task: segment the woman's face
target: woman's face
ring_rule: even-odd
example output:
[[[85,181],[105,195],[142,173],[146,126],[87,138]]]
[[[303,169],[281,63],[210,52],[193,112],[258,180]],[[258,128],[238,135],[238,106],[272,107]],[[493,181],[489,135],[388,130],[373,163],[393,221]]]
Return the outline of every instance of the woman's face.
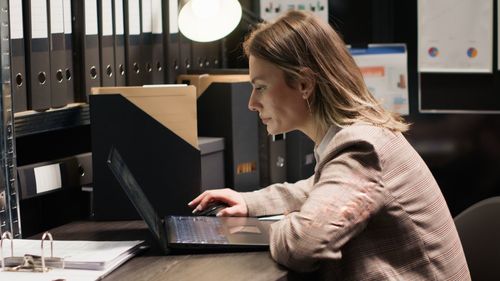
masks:
[[[250,110],[259,112],[259,116],[262,121],[267,127],[268,133],[273,135],[288,132],[297,129],[302,129],[305,125],[309,114],[305,98],[299,82],[292,88],[288,86],[285,80],[284,72],[274,64],[262,59],[250,55],[249,60],[249,69],[250,77],[253,89],[248,106]]]

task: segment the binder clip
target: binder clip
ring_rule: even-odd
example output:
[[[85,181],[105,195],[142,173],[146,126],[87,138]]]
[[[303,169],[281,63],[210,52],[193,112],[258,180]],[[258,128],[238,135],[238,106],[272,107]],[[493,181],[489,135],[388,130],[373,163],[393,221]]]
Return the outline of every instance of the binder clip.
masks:
[[[13,251],[13,242],[12,234],[8,231],[3,233],[0,242],[0,254],[2,271],[19,272],[47,272],[53,268],[64,268],[64,260],[65,259],[53,256],[53,240],[52,235],[48,232],[44,233],[41,240],[41,256],[30,254],[26,254],[23,256],[14,256]],[[4,257],[3,252],[3,242],[8,239],[10,240],[10,248],[11,252],[10,257]],[[50,243],[50,248],[51,252],[50,257],[45,257],[44,248],[44,242],[48,236]]]

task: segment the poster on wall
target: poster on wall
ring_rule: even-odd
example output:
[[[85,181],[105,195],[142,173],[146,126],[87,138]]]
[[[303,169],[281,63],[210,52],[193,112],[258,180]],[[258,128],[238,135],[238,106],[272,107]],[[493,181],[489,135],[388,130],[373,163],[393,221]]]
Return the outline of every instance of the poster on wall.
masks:
[[[290,10],[294,10],[309,11],[328,22],[328,1],[324,0],[259,0],[260,11],[259,16],[264,20],[268,22],[273,22],[277,18],[283,15]]]
[[[418,0],[418,68],[420,72],[443,72],[452,73],[456,72],[467,73],[491,73],[493,69],[493,0]]]
[[[403,44],[389,44],[383,45],[375,44],[371,44],[366,48],[349,48],[350,51],[355,61],[362,73],[366,84],[369,90],[385,109],[403,115],[409,115],[409,108],[407,58],[406,46]]]

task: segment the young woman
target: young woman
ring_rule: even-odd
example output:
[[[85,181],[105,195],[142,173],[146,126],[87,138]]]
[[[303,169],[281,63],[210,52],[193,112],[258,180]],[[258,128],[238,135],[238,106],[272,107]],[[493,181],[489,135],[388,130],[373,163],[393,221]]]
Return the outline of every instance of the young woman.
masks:
[[[228,189],[206,191],[188,204],[196,210],[203,210],[209,203],[217,201],[225,203],[229,206],[219,212],[218,216],[259,216],[277,214],[286,214],[285,218],[271,225],[270,253],[277,262],[295,271],[316,271],[324,280],[471,280],[460,241],[454,223],[438,185],[425,163],[402,135],[408,128],[401,118],[383,109],[369,92],[358,69],[340,37],[328,24],[308,13],[292,11],[273,23],[259,26],[245,41],[244,50],[249,59],[250,78],[254,88],[249,103],[249,110],[257,111],[269,134],[283,133],[299,129],[315,142],[316,169],[313,177],[294,183],[275,184],[254,192],[241,193]]]

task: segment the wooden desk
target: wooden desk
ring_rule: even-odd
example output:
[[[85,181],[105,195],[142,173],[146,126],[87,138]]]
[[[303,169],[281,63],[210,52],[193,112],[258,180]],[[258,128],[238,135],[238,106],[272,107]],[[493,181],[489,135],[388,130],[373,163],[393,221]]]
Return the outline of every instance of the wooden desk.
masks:
[[[149,250],[131,259],[102,280],[108,281],[115,280],[125,281],[130,280],[171,280],[182,281],[201,280],[205,281],[216,280],[288,280],[298,278],[290,276],[286,269],[280,266],[272,260],[268,251],[260,252],[227,253],[219,254],[177,255],[162,256],[160,251],[143,221],[127,221],[101,222],[83,221],[72,223],[50,230],[55,240],[145,240],[151,246]],[[41,239],[41,233],[31,238]]]

